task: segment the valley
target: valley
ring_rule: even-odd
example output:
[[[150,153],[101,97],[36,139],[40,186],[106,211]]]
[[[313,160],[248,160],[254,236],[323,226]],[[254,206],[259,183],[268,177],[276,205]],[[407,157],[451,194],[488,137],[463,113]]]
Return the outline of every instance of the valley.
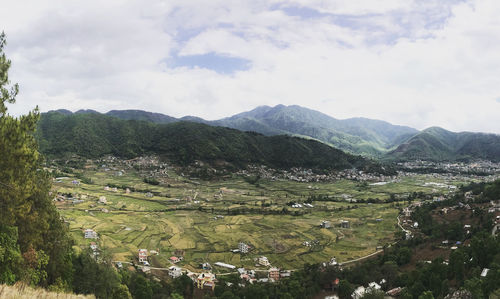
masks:
[[[158,255],[151,256],[152,267],[170,267],[172,255],[183,259],[177,264],[190,271],[200,271],[200,264],[220,262],[249,269],[268,269],[257,265],[255,259],[266,256],[272,265],[281,269],[296,269],[308,264],[328,262],[333,256],[340,263],[366,256],[394,242],[394,234],[400,230],[396,218],[412,193],[421,200],[434,200],[446,198],[457,186],[477,179],[473,177],[432,174],[401,173],[394,176],[377,176],[348,171],[340,172],[323,181],[303,170],[288,175],[287,180],[276,170],[265,168],[267,172],[276,174],[266,178],[261,166],[245,171],[205,180],[185,175],[181,169],[152,156],[128,160],[108,157],[96,160],[80,160],[75,167],[67,167],[68,161],[53,163],[50,167],[55,177],[52,191],[56,204],[69,228],[79,250],[85,250],[94,240],[84,239],[84,229],[91,229],[99,234],[98,246],[117,261],[136,262],[138,249],[157,250]],[[251,247],[248,253],[231,252],[238,247],[240,241]],[[215,266],[214,273],[223,273],[229,270]],[[320,227],[321,221],[328,221],[330,227]],[[348,227],[340,227],[341,221],[348,221]]]

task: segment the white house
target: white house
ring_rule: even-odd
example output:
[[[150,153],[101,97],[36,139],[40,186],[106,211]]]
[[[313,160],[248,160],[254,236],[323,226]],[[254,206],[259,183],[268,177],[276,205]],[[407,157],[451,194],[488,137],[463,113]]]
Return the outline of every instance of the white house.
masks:
[[[331,226],[331,225],[330,221],[322,221],[320,225],[320,227],[325,228],[330,228]]]
[[[182,276],[182,269],[176,266],[170,266],[172,267],[168,268],[168,273],[172,278],[176,278]]]
[[[140,263],[144,263],[143,262],[147,261],[148,256],[148,252],[147,249],[139,249],[138,254],[138,259]]]
[[[365,295],[366,291],[364,287],[363,286],[359,286],[361,287],[356,288],[352,294],[351,295],[352,298],[355,299],[359,299],[363,297]]]
[[[246,244],[242,242],[239,242],[238,247],[239,251],[242,253],[248,253],[249,249],[249,246]]]
[[[107,200],[105,196],[100,196],[98,202],[102,204],[106,204],[107,202]]]
[[[236,266],[220,262],[217,262],[213,265],[226,268],[233,270],[236,269]]]
[[[270,266],[270,263],[268,259],[266,258],[268,257],[262,256],[258,258],[258,264],[262,265],[263,266]]]
[[[84,235],[86,239],[94,239],[98,238],[98,236],[96,232],[94,230],[90,229],[87,229],[84,231]]]

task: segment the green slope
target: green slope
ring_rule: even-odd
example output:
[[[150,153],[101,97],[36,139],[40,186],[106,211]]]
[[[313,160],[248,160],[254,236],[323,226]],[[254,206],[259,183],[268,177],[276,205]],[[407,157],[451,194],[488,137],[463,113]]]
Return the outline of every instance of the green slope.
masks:
[[[261,124],[256,131],[265,134],[272,135],[274,129],[286,134],[308,136],[350,152],[372,156],[379,156],[401,142],[418,133],[418,131],[408,127],[398,126],[382,121],[363,118],[355,118],[339,120],[317,111],[295,105],[291,106],[278,105],[274,107],[262,106],[250,111],[217,121],[217,124],[243,130],[255,130],[255,123]]]
[[[386,159],[405,160],[424,160],[441,161],[446,160],[450,161],[457,160],[482,159],[496,161],[500,161],[500,135],[490,134],[465,132],[457,133],[451,132],[438,127],[431,127],[414,136],[386,155]]]
[[[189,122],[178,122],[170,124],[155,124],[150,122],[131,120],[124,120],[100,114],[79,114],[67,115],[55,112],[50,112],[42,115],[37,134],[41,150],[44,154],[54,157],[62,156],[70,153],[92,158],[108,154],[124,157],[133,157],[146,154],[156,154],[180,164],[186,164],[199,160],[209,162],[226,161],[237,167],[243,167],[249,163],[259,163],[279,168],[302,167],[321,169],[343,169],[355,167],[366,170],[377,170],[380,165],[363,157],[348,154],[317,141],[281,135],[277,136],[265,136],[257,133],[237,131],[233,129]]]
[[[398,126],[382,121],[363,118],[355,118],[339,120],[317,111],[298,106],[290,106],[278,105],[274,107],[261,106],[249,111],[237,114],[231,117],[213,121],[208,121],[198,117],[188,116],[178,119],[164,114],[147,112],[139,110],[114,110],[105,114],[127,120],[142,120],[162,124],[183,121],[188,121],[232,128],[244,131],[253,131],[269,136],[282,134],[312,138],[331,145],[348,152],[374,157],[379,157],[386,152],[419,132],[409,127]],[[58,110],[66,115],[72,113],[66,110]],[[94,111],[80,111],[76,113],[97,113]]]

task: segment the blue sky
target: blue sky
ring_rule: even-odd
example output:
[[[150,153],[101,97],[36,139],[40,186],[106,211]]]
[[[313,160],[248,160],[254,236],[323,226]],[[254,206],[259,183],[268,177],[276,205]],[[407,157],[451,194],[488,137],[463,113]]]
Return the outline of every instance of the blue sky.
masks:
[[[263,105],[299,105],[318,110],[337,118],[362,117],[374,118],[421,129],[431,126],[440,126],[455,131],[482,131],[500,133],[500,58],[498,54],[500,50],[500,2],[492,0],[463,1],[453,0],[433,1],[427,0],[303,0],[203,1],[199,0],[99,1],[28,0],[24,2],[5,0],[0,16],[1,25],[8,37],[7,55],[12,59],[11,80],[20,84],[21,90],[17,103],[10,108],[12,113],[19,115],[38,105],[42,111],[63,108],[72,110],[91,109],[105,112],[114,109],[141,109],[175,116],[194,115],[209,119],[224,117]]]

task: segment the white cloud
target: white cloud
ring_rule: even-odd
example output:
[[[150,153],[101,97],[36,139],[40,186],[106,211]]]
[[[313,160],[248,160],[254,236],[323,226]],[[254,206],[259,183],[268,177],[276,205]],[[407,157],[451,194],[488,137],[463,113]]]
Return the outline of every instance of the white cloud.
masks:
[[[222,1],[157,1],[139,1],[33,1],[29,12],[15,1],[8,1],[0,15],[8,40],[7,54],[13,61],[11,80],[20,83],[21,93],[11,111],[18,114],[38,104],[43,111],[61,108],[78,109],[85,108],[101,110],[136,108],[178,116],[189,114],[211,119],[223,117],[262,105],[296,104],[320,110],[337,118],[361,116],[380,119],[421,129],[435,124],[456,131],[468,130],[500,133],[500,110],[496,101],[500,92],[499,21],[500,2],[489,0],[467,2],[449,1],[300,1],[249,1],[245,3]],[[250,69],[222,75],[212,70],[193,67],[173,67],[167,62],[177,55],[198,55],[217,53],[251,60]],[[324,13],[324,16],[304,18],[288,15],[280,7],[301,6]]]

